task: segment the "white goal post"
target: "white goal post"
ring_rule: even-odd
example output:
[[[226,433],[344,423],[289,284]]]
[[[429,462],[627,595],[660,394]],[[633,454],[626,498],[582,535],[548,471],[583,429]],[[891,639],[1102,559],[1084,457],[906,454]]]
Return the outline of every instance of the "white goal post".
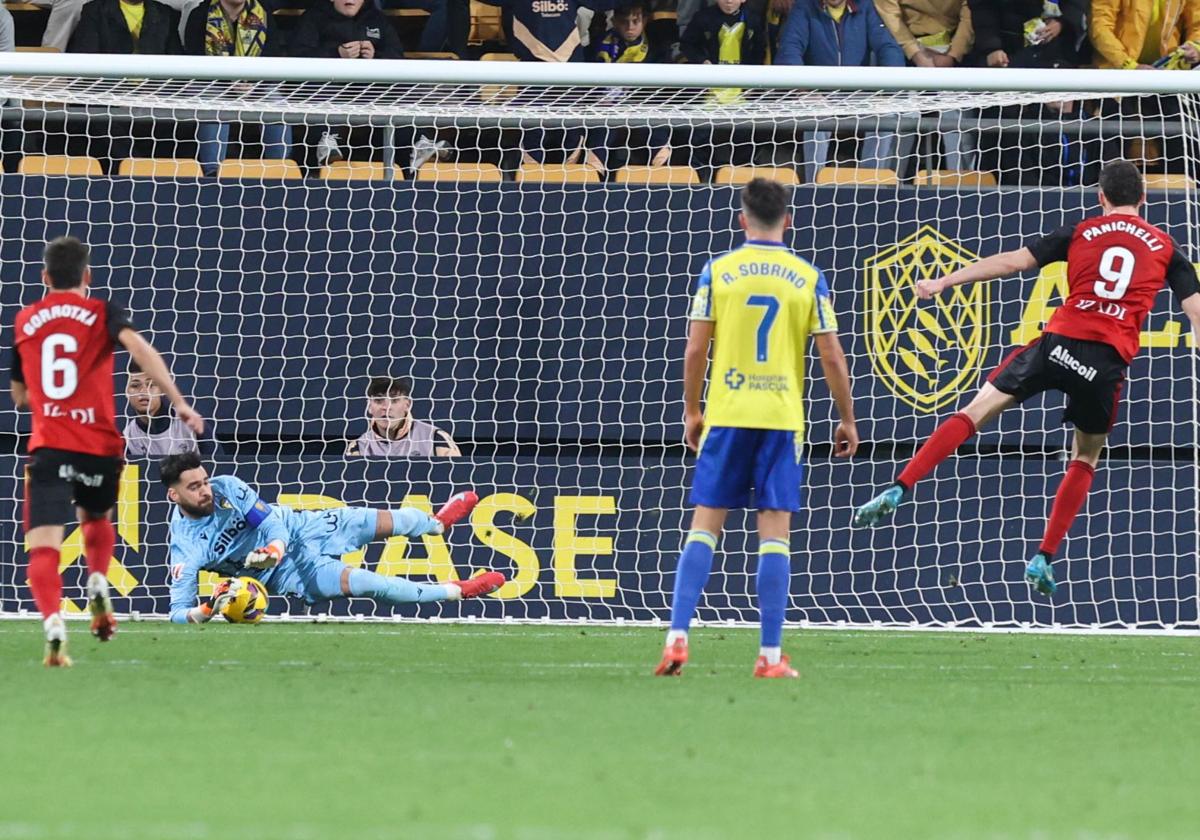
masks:
[[[1200,630],[1200,486],[1195,351],[1176,303],[1164,292],[1146,326],[1108,454],[1057,567],[1062,586],[1051,602],[1031,594],[1020,575],[1045,521],[1070,443],[1059,394],[1035,398],[968,443],[926,481],[889,526],[852,532],[849,517],[1011,349],[1035,338],[1065,288],[1061,265],[1030,276],[965,288],[941,303],[912,304],[913,283],[1079,219],[1096,209],[1095,175],[1102,160],[1129,155],[1148,170],[1147,214],[1196,258],[1197,73],[1118,71],[568,64],[0,53],[0,305],[4,324],[37,295],[43,242],[68,231],[92,244],[98,289],[128,303],[134,321],[162,350],[217,431],[209,447],[216,472],[233,472],[282,505],[435,506],[457,488],[476,486],[484,504],[446,538],[391,539],[344,558],[383,573],[446,580],[494,567],[511,577],[504,590],[479,602],[392,609],[363,600],[310,607],[337,617],[660,622],[667,617],[693,461],[681,444],[681,361],[690,288],[707,258],[737,244],[737,185],[755,174],[795,183],[791,246],[827,273],[850,362],[864,451],[848,464],[830,458],[832,403],[813,365],[805,512],[795,518],[789,622],[807,625]],[[123,481],[113,579],[119,611],[162,617],[169,607],[168,510],[152,459],[130,458]],[[367,382],[378,377],[411,379],[411,416],[448,434],[461,454],[371,459],[347,447],[369,428]],[[0,538],[0,616],[30,612],[20,519],[27,417],[1,407],[0,498],[9,503]],[[698,618],[703,622],[754,622],[752,519],[732,516]],[[67,609],[79,611],[79,535],[65,549]],[[300,600],[273,600],[273,615],[310,615]],[[129,409],[118,370],[118,412]]]

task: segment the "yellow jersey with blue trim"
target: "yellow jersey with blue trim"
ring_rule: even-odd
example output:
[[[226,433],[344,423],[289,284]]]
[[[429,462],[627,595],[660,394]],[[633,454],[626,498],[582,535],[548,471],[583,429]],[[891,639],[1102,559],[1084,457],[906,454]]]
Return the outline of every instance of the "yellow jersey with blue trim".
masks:
[[[838,330],[826,280],[820,270],[778,242],[749,240],[741,247],[710,260],[700,275],[691,308],[691,319],[714,322],[712,364],[705,416],[707,426],[796,431],[798,441],[803,441],[805,365],[809,336]]]

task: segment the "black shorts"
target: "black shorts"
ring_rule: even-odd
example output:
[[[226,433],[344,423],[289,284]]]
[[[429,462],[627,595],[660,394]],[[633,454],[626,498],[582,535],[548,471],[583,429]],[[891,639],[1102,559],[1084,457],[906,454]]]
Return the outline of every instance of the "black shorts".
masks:
[[[25,530],[50,525],[63,525],[76,519],[76,506],[95,516],[101,516],[116,505],[123,462],[120,458],[98,456],[56,449],[42,448],[32,453],[27,472],[25,506]]]
[[[1118,405],[1128,365],[1115,348],[1105,343],[1071,338],[1047,332],[1042,337],[1011,353],[989,377],[988,381],[1001,392],[1011,395],[1019,402],[1047,390],[1059,390],[1068,396],[1063,422],[1072,422],[1080,432],[1093,434],[1108,434],[1116,421]]]

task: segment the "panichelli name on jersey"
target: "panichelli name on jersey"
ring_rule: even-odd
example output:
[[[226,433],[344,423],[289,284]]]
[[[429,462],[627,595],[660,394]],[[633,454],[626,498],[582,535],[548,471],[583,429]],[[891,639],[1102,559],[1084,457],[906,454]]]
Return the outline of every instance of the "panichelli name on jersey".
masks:
[[[80,306],[68,304],[56,304],[44,310],[39,311],[33,314],[23,328],[24,335],[31,336],[43,325],[53,320],[65,318],[79,322],[89,327],[96,323],[97,313]]]
[[[1152,252],[1161,250],[1166,246],[1155,235],[1154,233],[1139,226],[1123,220],[1107,221],[1106,222],[1087,228],[1083,231],[1083,237],[1086,241],[1090,241],[1098,236],[1108,233],[1119,232],[1127,233],[1144,241]]]

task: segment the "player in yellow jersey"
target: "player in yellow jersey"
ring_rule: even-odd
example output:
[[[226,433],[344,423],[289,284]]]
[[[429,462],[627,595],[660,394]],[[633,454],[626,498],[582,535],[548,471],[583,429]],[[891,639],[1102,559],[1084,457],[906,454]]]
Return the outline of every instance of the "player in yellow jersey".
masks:
[[[741,224],[747,235],[744,246],[709,261],[701,274],[693,302],[684,366],[686,443],[699,453],[690,500],[696,509],[679,563],[673,597],[671,626],[657,676],[678,675],[688,656],[688,629],[712,565],[713,557],[729,508],[757,508],[759,540],[757,590],[762,628],[760,655],[753,670],[756,677],[798,677],[780,648],[790,573],[789,543],[791,512],[800,510],[805,416],[803,398],[808,337],[812,335],[841,420],[835,432],[835,455],[851,457],[858,446],[847,363],[836,333],[836,321],[825,279],[819,270],[784,247],[783,234],[789,223],[790,190],[774,182],[756,178],[743,189]],[[713,346],[706,414],[701,411],[701,398],[708,369],[710,342]]]

